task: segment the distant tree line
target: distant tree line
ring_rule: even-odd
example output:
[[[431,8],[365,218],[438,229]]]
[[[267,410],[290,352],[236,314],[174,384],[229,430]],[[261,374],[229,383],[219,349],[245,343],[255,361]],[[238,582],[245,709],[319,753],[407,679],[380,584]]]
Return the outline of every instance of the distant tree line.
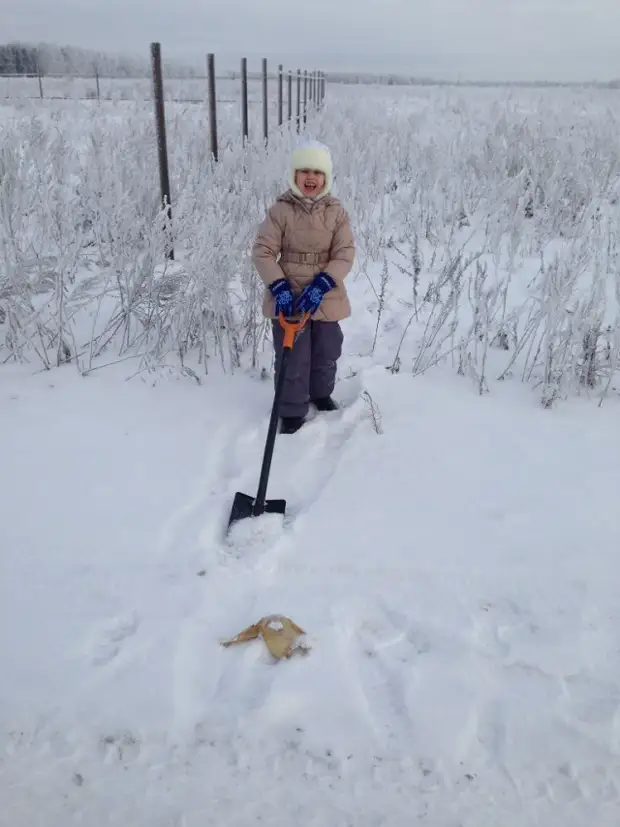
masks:
[[[58,46],[46,43],[33,44],[17,42],[0,45],[0,75],[70,75],[91,78],[96,72],[102,77],[134,78],[151,76],[151,68],[147,43],[144,56],[115,55],[71,46]],[[327,72],[327,82],[350,84],[415,85],[429,85],[496,86],[526,86],[537,87],[578,85],[595,87],[620,88],[620,80],[577,84],[540,81],[536,82],[453,81],[398,74],[382,74],[367,72]],[[164,74],[170,77],[182,78],[203,77],[205,73],[204,67],[164,58],[163,63]],[[237,71],[221,72],[222,76],[237,77]],[[249,77],[259,77],[260,73],[248,72]]]
[[[36,74],[38,70],[38,62],[36,50],[13,42],[12,44],[0,45],[0,74]]]
[[[147,43],[145,57],[120,55],[112,55],[101,52],[69,46],[58,46],[46,43],[35,44],[12,42],[0,46],[0,75],[21,75],[41,73],[43,75],[70,75],[88,77],[93,76],[96,72],[103,77],[148,77],[151,72],[150,60]],[[163,60],[164,70],[169,76],[182,77],[191,77],[197,74],[196,68],[175,61]]]
[[[327,72],[328,82],[355,85],[385,85],[392,86],[396,85],[435,86],[490,87],[529,87],[533,88],[576,87],[620,88],[620,80],[603,81],[569,82],[538,80],[540,81],[514,81],[504,80],[500,81],[488,80],[459,80],[441,79],[399,74],[384,74],[353,72]]]

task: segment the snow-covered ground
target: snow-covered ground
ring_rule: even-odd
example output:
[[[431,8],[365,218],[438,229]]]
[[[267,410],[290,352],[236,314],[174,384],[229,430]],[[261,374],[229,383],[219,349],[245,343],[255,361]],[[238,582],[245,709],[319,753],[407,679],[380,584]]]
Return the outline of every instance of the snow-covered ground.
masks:
[[[617,437],[618,407],[575,402],[549,413],[525,389],[504,389],[480,398],[464,380],[442,373],[413,379],[356,356],[364,335],[351,321],[338,398],[346,404],[340,412],[316,417],[302,433],[278,439],[270,493],[289,499],[286,526],[268,518],[223,535],[234,492],[254,490],[270,404],[272,383],[250,378],[213,378],[200,387],[186,380],[126,381],[120,366],[79,378],[70,367],[38,375],[16,368],[3,367],[0,424],[3,473],[0,625],[3,825],[193,825],[305,824],[406,825],[422,818],[432,825],[614,825],[620,808],[618,578],[620,447]],[[273,611],[289,615],[308,632],[312,652],[274,665],[260,642],[225,650],[218,642]],[[377,435],[363,391],[369,392],[380,412],[382,433]]]
[[[256,347],[253,368],[247,348],[240,369],[220,371],[215,360],[200,383],[176,368],[171,351],[144,364],[127,348],[79,360],[43,371],[37,359],[18,365],[0,350],[0,541],[0,823],[1,827],[274,825],[485,827],[616,827],[620,811],[620,587],[618,579],[620,448],[614,356],[597,353],[594,387],[579,382],[577,343],[588,328],[565,327],[565,318],[594,324],[598,308],[614,319],[613,301],[572,306],[588,277],[564,295],[565,280],[540,281],[541,260],[524,249],[497,277],[480,216],[449,233],[431,249],[421,237],[419,284],[407,272],[417,259],[410,239],[392,238],[375,257],[368,251],[392,232],[384,214],[362,223],[364,209],[359,191],[352,195],[362,254],[350,281],[354,316],[345,323],[345,348],[336,395],[342,410],[316,417],[294,437],[278,437],[269,495],[288,499],[287,519],[263,518],[224,533],[235,491],[255,492],[272,395],[269,345]],[[220,642],[271,612],[288,615],[306,631],[311,652],[273,664],[260,640],[227,649]],[[463,265],[463,293],[453,307],[446,265],[464,240],[490,266],[490,283],[511,289],[507,315],[494,309],[501,292]],[[546,238],[545,255],[552,247],[564,262],[583,261],[586,242],[600,265],[595,240]],[[60,320],[80,344],[95,315]],[[111,287],[96,312],[112,319]],[[539,319],[533,309],[543,293],[549,300]],[[508,351],[494,341],[505,322]],[[194,351],[186,361],[200,375]]]

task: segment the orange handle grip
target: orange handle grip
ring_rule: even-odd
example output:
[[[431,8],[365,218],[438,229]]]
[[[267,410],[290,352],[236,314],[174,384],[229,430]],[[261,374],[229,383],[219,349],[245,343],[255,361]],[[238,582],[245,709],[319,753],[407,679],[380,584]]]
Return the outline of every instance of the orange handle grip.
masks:
[[[288,349],[292,349],[295,339],[296,334],[303,329],[310,317],[310,314],[304,313],[298,321],[291,322],[287,321],[281,312],[279,315],[279,322],[284,331],[284,339],[283,346]]]

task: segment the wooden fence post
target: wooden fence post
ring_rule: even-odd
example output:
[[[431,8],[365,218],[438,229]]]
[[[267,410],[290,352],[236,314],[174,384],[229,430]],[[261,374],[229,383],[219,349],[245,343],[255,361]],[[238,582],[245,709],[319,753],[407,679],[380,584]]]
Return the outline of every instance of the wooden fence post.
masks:
[[[209,53],[207,57],[208,69],[208,96],[210,132],[210,147],[213,158],[217,163],[218,159],[218,146],[217,123],[216,91],[215,72],[215,57],[213,53]]]
[[[242,126],[242,133],[243,145],[244,148],[249,136],[248,119],[248,88],[247,65],[247,58],[243,57],[241,61],[241,104]]]
[[[172,218],[170,186],[166,137],[164,100],[161,55],[161,44],[157,42],[151,42],[151,58],[157,137],[161,196],[163,206],[166,207],[170,233],[172,228],[171,222]],[[167,251],[167,258],[174,260],[174,252],[171,239]]]

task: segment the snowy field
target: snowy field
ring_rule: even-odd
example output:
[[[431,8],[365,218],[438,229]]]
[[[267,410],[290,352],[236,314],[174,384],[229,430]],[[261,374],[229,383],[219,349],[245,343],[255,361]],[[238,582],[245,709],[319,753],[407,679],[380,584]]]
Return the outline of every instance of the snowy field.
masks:
[[[67,76],[42,76],[40,85],[38,77],[0,76],[0,99],[15,106],[18,101],[29,100],[40,104],[41,86],[43,87],[43,100],[67,100],[76,102],[97,99],[97,80],[94,74],[89,77]],[[137,78],[121,78],[99,77],[99,94],[102,101],[114,102],[125,101],[139,101],[143,103],[152,98],[152,81],[151,77]],[[168,76],[163,67],[164,95],[166,100],[181,102],[208,102],[207,78],[177,78]],[[216,91],[218,100],[222,102],[241,101],[241,82],[238,68],[236,78],[216,76]],[[260,62],[255,65],[248,65],[248,98],[250,103],[260,103],[262,99],[262,77],[254,77],[252,73],[261,72]],[[278,67],[269,66],[269,90],[275,101],[277,94],[277,78],[273,70]],[[288,67],[285,71],[284,90],[286,98]],[[293,91],[296,96],[296,67],[293,79]]]
[[[208,118],[200,108],[169,104],[168,113],[175,261],[165,259],[151,104],[28,101],[0,109],[0,677],[0,823],[1,827],[274,825],[353,827],[616,827],[620,820],[620,587],[617,575],[620,488],[618,262],[620,231],[617,95],[610,92],[331,88],[324,113],[314,114],[308,130],[334,150],[336,190],[350,210],[358,247],[337,392],[341,411],[315,417],[298,435],[278,438],[269,494],[288,499],[286,521],[266,518],[224,534],[235,491],[254,493],[272,397],[272,356],[247,249],[266,205],[282,187],[291,134],[241,150],[236,109],[222,125],[226,148],[216,169],[208,162]],[[260,640],[225,650],[220,642],[271,612],[287,614],[307,632],[308,654],[273,664]]]

